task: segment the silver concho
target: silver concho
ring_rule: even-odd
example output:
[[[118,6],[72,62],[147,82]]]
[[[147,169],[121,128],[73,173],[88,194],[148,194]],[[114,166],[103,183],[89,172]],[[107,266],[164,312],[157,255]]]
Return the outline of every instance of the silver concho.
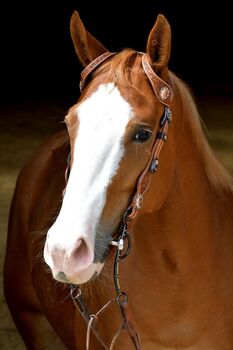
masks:
[[[163,86],[163,88],[162,86],[159,92],[159,96],[161,100],[165,100],[169,97],[170,93],[170,91],[168,87],[167,86]]]

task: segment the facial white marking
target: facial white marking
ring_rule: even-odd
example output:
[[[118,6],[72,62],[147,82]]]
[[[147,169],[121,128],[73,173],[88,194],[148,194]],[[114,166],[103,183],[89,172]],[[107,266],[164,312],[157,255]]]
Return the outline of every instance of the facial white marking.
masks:
[[[105,204],[107,189],[113,177],[116,173],[124,153],[123,142],[126,127],[133,114],[130,105],[124,100],[116,86],[112,83],[100,85],[98,89],[88,98],[77,107],[77,117],[79,120],[79,126],[77,136],[75,141],[72,167],[61,210],[57,220],[49,231],[49,245],[56,244],[62,251],[66,250],[67,257],[74,243],[81,238],[87,239],[93,250],[94,245],[95,231]],[[50,262],[51,258],[47,257],[47,262]]]

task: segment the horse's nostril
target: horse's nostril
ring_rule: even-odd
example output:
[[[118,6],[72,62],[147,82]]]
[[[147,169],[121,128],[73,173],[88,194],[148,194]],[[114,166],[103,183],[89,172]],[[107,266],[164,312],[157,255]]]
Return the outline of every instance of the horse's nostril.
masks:
[[[77,263],[77,267],[80,268],[85,267],[92,263],[93,261],[93,257],[90,248],[87,243],[83,238],[82,238],[77,241],[72,253],[72,260]]]

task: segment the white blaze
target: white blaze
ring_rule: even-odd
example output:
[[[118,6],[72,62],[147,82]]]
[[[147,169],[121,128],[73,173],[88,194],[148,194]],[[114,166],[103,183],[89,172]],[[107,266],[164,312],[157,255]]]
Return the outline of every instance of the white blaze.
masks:
[[[50,240],[57,243],[55,244],[68,252],[70,247],[80,238],[87,237],[93,249],[94,246],[94,237],[96,226],[98,223],[105,204],[107,189],[113,177],[116,173],[124,152],[123,141],[126,127],[129,121],[132,117],[132,111],[130,105],[124,100],[116,86],[112,83],[100,85],[97,90],[88,98],[77,107],[77,117],[79,120],[79,126],[74,148],[73,163],[62,206],[59,216],[51,229],[51,233],[56,233],[50,235]]]

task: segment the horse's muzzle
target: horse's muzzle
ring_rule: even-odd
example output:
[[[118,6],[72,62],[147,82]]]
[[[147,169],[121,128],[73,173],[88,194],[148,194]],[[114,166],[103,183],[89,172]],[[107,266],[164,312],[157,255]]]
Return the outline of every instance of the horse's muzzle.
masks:
[[[44,252],[44,257],[45,261],[49,266],[52,272],[54,278],[61,282],[77,284],[81,284],[86,282],[91,279],[96,272],[99,273],[102,268],[102,264],[98,264],[94,263],[94,251],[91,245],[85,237],[80,238],[71,246],[67,247],[63,247],[57,242],[53,242],[52,235],[48,235],[45,245]]]

